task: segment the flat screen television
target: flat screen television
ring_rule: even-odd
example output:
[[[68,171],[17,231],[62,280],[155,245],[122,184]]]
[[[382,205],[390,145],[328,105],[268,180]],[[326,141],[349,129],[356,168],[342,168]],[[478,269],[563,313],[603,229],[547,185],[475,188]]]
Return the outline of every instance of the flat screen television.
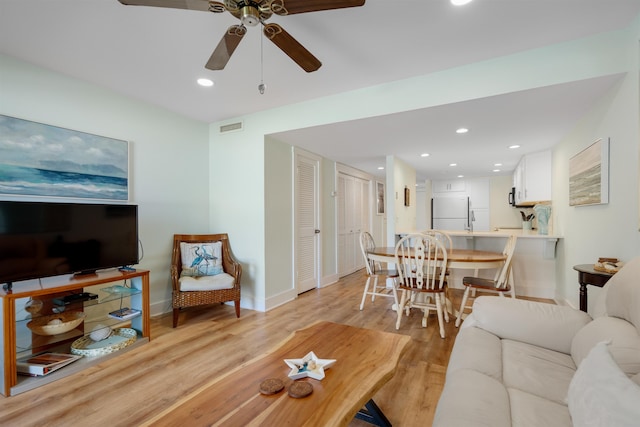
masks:
[[[137,205],[111,204],[93,204],[13,201],[0,201],[0,283],[10,287],[13,282],[30,279],[69,274],[81,274],[94,273],[98,270],[138,264],[138,232]]]

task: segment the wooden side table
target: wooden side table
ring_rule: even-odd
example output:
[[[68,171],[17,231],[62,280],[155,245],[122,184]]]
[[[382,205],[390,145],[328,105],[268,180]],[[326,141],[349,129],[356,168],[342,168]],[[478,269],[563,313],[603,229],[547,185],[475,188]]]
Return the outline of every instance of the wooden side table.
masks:
[[[572,268],[578,272],[578,281],[580,285],[580,310],[586,312],[587,312],[587,289],[586,285],[591,285],[599,287],[603,287],[613,275],[612,274],[595,270],[593,264],[583,264],[579,265],[576,265]]]

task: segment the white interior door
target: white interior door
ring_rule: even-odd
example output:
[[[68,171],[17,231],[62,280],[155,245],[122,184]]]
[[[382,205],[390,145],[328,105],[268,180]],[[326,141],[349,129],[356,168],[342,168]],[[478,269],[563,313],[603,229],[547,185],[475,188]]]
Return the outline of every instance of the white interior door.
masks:
[[[318,287],[320,275],[320,257],[319,200],[319,159],[307,154],[296,153],[296,175],[295,179],[296,191],[295,204],[296,216],[296,239],[294,252],[296,259],[296,287],[299,294]]]
[[[369,181],[342,173],[338,173],[338,198],[337,202],[338,216],[338,276],[342,277],[352,273],[364,267],[364,261],[359,244],[359,235],[362,230],[369,231],[369,222],[368,218],[369,210]]]

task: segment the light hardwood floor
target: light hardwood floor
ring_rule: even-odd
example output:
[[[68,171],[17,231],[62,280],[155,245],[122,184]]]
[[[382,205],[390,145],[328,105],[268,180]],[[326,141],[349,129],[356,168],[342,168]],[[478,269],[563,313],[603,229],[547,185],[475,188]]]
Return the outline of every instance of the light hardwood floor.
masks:
[[[242,309],[240,319],[236,318],[233,306],[218,305],[188,310],[181,314],[180,327],[172,329],[170,315],[152,319],[151,342],[79,373],[29,392],[8,398],[0,398],[0,426],[136,426],[186,394],[197,389],[210,379],[276,346],[294,331],[318,320],[325,320],[412,336],[412,341],[400,361],[395,376],[374,396],[374,400],[395,426],[430,426],[443,385],[448,358],[457,332],[452,318],[445,327],[447,338],[439,338],[436,315],[430,316],[427,329],[421,327],[421,312],[414,310],[409,317],[404,318],[399,332],[395,330],[396,313],[391,310],[392,299],[378,298],[372,303],[368,300],[363,311],[358,309],[366,276],[360,271],[344,278],[337,283],[323,289],[309,291],[293,301],[266,313]],[[461,292],[450,291],[455,306],[459,304]],[[355,419],[350,426],[369,425]]]

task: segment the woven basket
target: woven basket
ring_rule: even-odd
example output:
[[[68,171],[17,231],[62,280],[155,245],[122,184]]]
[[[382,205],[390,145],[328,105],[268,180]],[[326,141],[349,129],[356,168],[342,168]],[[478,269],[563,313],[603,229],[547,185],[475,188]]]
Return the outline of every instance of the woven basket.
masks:
[[[93,341],[88,334],[73,342],[71,346],[71,353],[74,354],[90,357],[106,355],[120,350],[134,343],[137,338],[137,332],[135,329],[127,328],[115,328],[110,337],[101,341]]]
[[[77,311],[70,311],[44,316],[38,317],[27,323],[27,327],[35,334],[45,336],[49,336],[61,334],[72,330],[82,323],[85,317],[85,313]],[[60,320],[60,323],[49,323],[56,320]]]

